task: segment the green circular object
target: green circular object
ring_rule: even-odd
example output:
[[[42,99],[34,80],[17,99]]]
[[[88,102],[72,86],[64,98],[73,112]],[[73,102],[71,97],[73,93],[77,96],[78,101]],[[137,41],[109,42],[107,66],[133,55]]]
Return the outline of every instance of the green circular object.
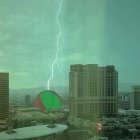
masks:
[[[60,97],[56,92],[49,90],[44,90],[46,91],[42,91],[41,94],[40,92],[36,99],[35,103],[35,107],[40,108],[43,110],[44,110],[44,109],[48,111],[52,110],[61,109],[62,107],[62,101]]]

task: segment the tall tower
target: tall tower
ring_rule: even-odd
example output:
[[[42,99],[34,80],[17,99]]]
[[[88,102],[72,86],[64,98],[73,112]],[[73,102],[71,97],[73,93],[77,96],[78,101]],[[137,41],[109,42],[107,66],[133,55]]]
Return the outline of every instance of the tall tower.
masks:
[[[8,119],[9,113],[9,73],[0,73],[0,119],[4,120],[7,119]]]
[[[140,86],[132,86],[132,91],[130,101],[131,99],[131,109],[136,110],[140,110]]]
[[[30,95],[25,95],[25,106],[28,107],[31,105],[30,99]]]
[[[69,78],[69,83],[70,103],[70,115],[72,116],[81,117],[88,116],[92,116],[96,114],[101,115],[116,115],[118,112],[118,72],[116,71],[114,66],[99,67],[98,65],[94,64],[82,65],[79,64],[75,65],[71,65],[70,69]]]

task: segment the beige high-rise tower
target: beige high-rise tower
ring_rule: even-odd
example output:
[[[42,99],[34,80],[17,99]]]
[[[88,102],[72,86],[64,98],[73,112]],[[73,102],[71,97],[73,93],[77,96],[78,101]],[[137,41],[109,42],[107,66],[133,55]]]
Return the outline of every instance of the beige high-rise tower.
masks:
[[[69,89],[70,99],[69,103],[70,115],[73,116],[80,117],[89,116],[89,117],[96,114],[101,115],[117,115],[118,111],[118,72],[116,71],[114,66],[110,66],[100,67],[98,65],[94,64],[90,64],[86,65],[77,64],[75,65],[71,65],[70,69],[69,78]]]
[[[0,73],[0,119],[4,120],[8,119],[9,113],[9,73]]]

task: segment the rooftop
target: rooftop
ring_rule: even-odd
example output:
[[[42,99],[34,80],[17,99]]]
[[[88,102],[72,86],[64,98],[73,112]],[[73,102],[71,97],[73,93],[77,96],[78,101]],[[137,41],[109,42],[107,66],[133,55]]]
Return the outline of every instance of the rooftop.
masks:
[[[3,140],[17,140],[29,138],[35,138],[49,135],[54,134],[61,132],[62,132],[68,128],[68,126],[59,124],[56,124],[55,127],[49,127],[49,125],[40,125],[28,127],[20,128],[12,130],[16,132],[13,132],[15,133],[9,134],[5,132],[0,132],[0,138]]]

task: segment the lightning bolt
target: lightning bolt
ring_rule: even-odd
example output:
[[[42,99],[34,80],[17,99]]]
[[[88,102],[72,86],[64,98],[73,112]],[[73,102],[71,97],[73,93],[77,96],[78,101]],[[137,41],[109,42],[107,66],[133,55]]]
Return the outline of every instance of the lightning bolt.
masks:
[[[51,75],[49,79],[48,78],[47,88],[49,91],[50,87],[50,83],[54,76],[54,67],[57,62],[60,49],[61,49],[61,53],[62,51],[62,46],[59,46],[60,39],[64,40],[62,33],[62,28],[59,20],[59,16],[61,12],[63,1],[64,0],[60,0],[59,7],[57,12],[56,19],[59,30],[58,36],[57,36],[56,51],[55,58],[51,66]]]

